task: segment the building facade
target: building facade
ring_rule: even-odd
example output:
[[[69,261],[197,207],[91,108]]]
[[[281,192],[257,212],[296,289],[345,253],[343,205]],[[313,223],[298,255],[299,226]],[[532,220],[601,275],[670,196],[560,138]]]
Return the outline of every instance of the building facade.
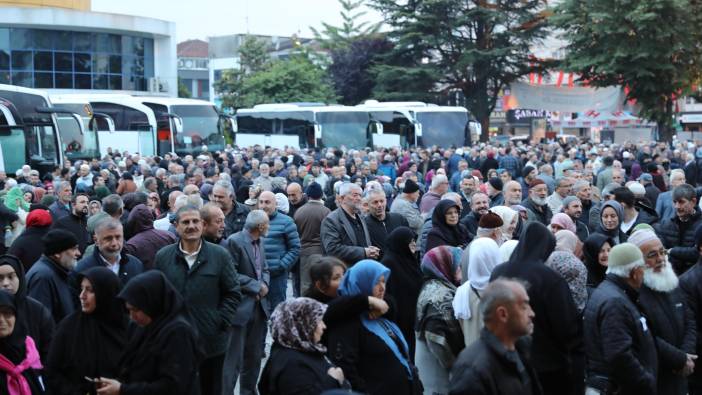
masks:
[[[209,63],[208,50],[209,46],[207,42],[202,40],[188,40],[177,44],[178,62],[178,74],[179,82],[188,92],[191,98],[209,100],[210,96],[209,77]]]

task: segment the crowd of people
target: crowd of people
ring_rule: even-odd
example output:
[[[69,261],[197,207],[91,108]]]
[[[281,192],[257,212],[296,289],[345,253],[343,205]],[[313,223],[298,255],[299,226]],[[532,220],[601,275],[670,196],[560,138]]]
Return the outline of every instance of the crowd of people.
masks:
[[[222,152],[150,157],[110,150],[104,158],[65,164],[44,175],[27,165],[9,177],[0,171],[0,224],[6,229],[0,262],[0,394],[203,395],[260,394],[634,394],[702,394],[702,368],[698,366],[702,339],[702,145],[676,140],[671,144],[646,142],[614,144],[544,142],[398,149],[279,149],[268,147],[228,147]]]

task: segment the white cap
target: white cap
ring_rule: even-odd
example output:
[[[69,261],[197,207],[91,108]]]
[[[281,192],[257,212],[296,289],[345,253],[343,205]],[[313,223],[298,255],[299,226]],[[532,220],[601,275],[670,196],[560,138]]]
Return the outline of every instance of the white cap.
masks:
[[[626,159],[630,158],[630,153],[628,151],[624,151],[622,156],[624,156],[622,157]]]

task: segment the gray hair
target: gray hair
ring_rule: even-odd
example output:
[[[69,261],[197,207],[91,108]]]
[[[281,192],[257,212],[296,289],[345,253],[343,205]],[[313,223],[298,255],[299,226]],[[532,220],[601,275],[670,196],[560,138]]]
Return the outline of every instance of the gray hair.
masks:
[[[339,190],[338,195],[341,196],[345,196],[352,192],[352,190],[360,190],[362,191],[361,187],[354,183],[347,182],[343,182],[340,187]],[[335,187],[336,189],[336,184]]]
[[[162,168],[158,168],[155,173],[156,178],[157,177],[161,177],[160,176],[165,174],[166,173],[166,169]]]
[[[222,180],[219,180],[214,184],[213,189],[217,187],[222,188],[226,190],[230,197],[234,195],[234,189],[231,183],[231,182],[226,181]]]
[[[436,188],[441,184],[447,182],[448,182],[448,177],[442,174],[437,174],[439,175],[435,175],[432,179],[431,185],[431,189],[435,189]]]
[[[249,232],[257,228],[261,225],[265,224],[269,222],[268,216],[265,211],[259,209],[250,211],[246,218],[245,222],[244,227]]]
[[[440,200],[449,200],[457,202],[459,202],[461,201],[461,197],[458,193],[454,192],[446,192],[441,196]]]
[[[180,221],[181,217],[184,213],[191,212],[196,212],[201,219],[200,208],[202,208],[191,204],[186,204],[178,209],[175,214],[174,224],[175,222],[176,224]]]
[[[118,220],[112,217],[108,217],[103,219],[98,222],[94,229],[94,234],[97,235],[101,233],[102,231],[107,230],[123,229],[122,223]]]
[[[59,181],[54,184],[54,189],[56,193],[58,193],[62,190],[67,187],[68,187],[70,190],[71,186],[70,182],[66,181]]]
[[[199,210],[204,204],[203,200],[199,194],[187,195],[184,194],[177,197],[174,204],[174,208],[177,212],[181,208],[187,205],[190,205],[195,207]]]
[[[575,182],[572,188],[573,193],[577,193],[581,191],[584,188],[590,186],[590,184],[588,181],[582,180],[578,180],[580,181]]]
[[[124,203],[120,195],[114,194],[110,194],[102,199],[102,210],[111,216],[118,214],[124,207]]]
[[[696,199],[697,195],[694,187],[688,184],[683,184],[674,188],[672,192],[672,196],[673,202],[677,201],[681,199],[685,199],[690,201]]]
[[[519,279],[501,277],[489,283],[485,289],[481,293],[479,307],[483,317],[483,322],[485,323],[491,320],[496,309],[500,306],[514,303],[516,299],[516,294],[511,284],[519,284],[527,290],[529,284]]]

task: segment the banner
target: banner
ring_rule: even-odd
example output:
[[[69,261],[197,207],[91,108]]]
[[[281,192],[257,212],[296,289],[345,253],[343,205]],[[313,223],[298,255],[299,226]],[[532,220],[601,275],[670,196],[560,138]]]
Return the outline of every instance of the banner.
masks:
[[[613,112],[622,110],[624,98],[620,87],[598,88],[574,87],[566,90],[554,85],[540,85],[536,86],[523,83],[513,83],[510,87],[511,95],[514,99],[517,108],[540,109],[549,111],[570,112],[581,112],[592,110]]]

